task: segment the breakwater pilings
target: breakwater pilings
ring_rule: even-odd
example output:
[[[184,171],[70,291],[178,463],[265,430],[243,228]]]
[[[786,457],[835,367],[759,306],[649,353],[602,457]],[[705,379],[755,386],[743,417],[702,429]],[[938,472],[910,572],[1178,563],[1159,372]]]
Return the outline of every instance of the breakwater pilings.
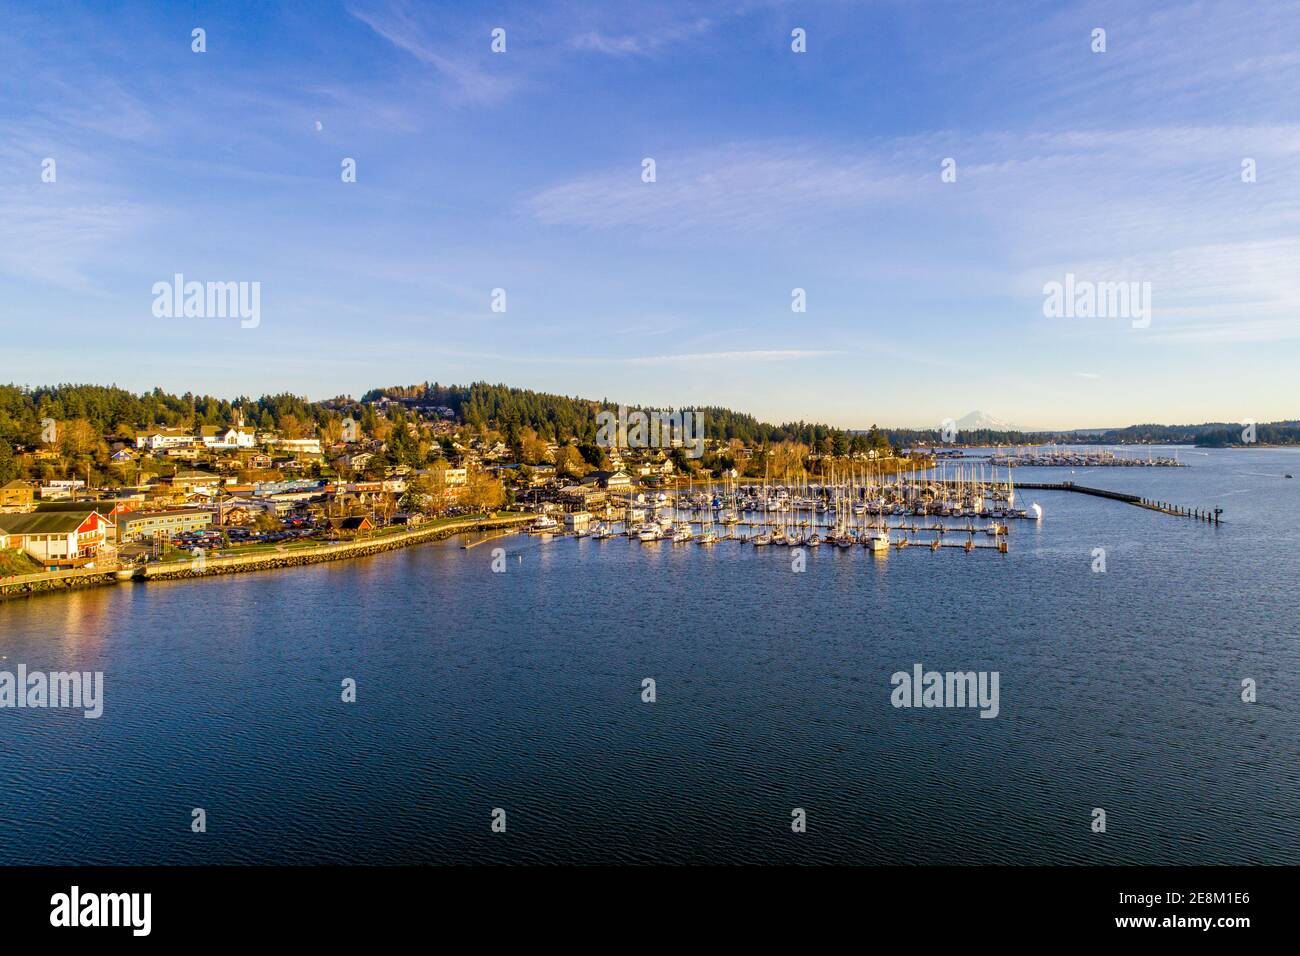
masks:
[[[1141,497],[1141,496],[1078,485],[1072,482],[1054,483],[1039,483],[1016,482],[1017,489],[1058,490],[1083,494],[1115,500],[1173,516],[1188,517],[1214,525],[1221,524],[1222,508],[1206,509],[1196,509]]]

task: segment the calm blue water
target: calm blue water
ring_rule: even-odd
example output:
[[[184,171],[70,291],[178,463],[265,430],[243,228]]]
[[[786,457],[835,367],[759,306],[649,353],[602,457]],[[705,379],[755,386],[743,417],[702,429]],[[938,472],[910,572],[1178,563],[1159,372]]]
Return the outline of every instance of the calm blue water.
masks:
[[[0,668],[104,670],[106,705],[99,721],[72,712],[0,710],[0,863],[433,862],[1300,863],[1300,763],[1297,743],[1300,493],[1300,451],[1182,452],[1191,469],[1018,470],[1018,479],[1088,484],[1226,511],[1219,529],[1109,501],[1055,492],[1023,493],[1046,509],[1042,524],[1012,523],[1011,553],[815,551],[797,575],[788,549],[507,538],[508,572],[490,573],[490,546],[464,551],[455,540],[350,562],[188,583],[133,585],[0,604]],[[975,710],[893,709],[889,676],[918,662],[937,670],[998,670],[1001,716],[980,720]],[[190,833],[191,807],[207,809],[208,833]],[[1258,681],[1258,703],[1240,702],[1241,678]],[[342,678],[358,680],[358,703],[340,702]],[[791,833],[791,808],[808,811],[808,833]],[[640,702],[642,678],[657,680],[658,703]],[[1090,832],[1092,808],[1107,810],[1107,833]],[[490,832],[492,808],[507,809],[507,832]],[[1107,574],[1091,572],[1094,547],[1107,549]]]

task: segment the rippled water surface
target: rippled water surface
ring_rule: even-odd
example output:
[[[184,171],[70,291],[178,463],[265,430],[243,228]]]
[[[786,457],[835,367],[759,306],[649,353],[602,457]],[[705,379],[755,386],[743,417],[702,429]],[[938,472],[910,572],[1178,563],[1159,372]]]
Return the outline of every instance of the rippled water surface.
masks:
[[[788,549],[508,538],[508,572],[490,574],[490,546],[464,550],[457,539],[360,560],[194,582],[123,586],[0,603],[0,669],[103,670],[106,701],[102,719],[55,711],[0,710],[0,863],[427,862],[1300,863],[1300,763],[1297,740],[1300,537],[1300,451],[1180,451],[1190,469],[1020,469],[1021,481],[1073,481],[1226,512],[1218,529],[1104,500],[1050,491],[1021,493],[1045,508],[1041,524],[1013,523],[1010,553],[910,550],[879,557],[824,548],[810,555],[806,573],[792,573]],[[889,675],[920,662],[928,669],[999,671],[1001,715],[981,720],[975,710],[894,709]],[[190,833],[191,808],[207,810],[208,833]],[[340,702],[340,680],[357,679],[358,703]],[[791,833],[793,807],[808,811],[808,833]],[[642,678],[657,680],[658,703],[641,703]],[[1107,833],[1090,832],[1093,807],[1107,810]],[[1240,701],[1244,677],[1258,681],[1258,703]],[[494,807],[507,810],[507,832],[489,830]],[[1095,547],[1106,548],[1107,573],[1091,571]]]

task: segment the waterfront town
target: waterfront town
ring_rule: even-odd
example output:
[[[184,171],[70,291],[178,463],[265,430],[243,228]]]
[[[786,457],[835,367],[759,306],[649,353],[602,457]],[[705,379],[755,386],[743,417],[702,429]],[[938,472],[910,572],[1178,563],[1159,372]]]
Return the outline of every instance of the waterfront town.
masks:
[[[887,469],[896,454],[881,435],[856,436],[838,449],[829,435],[819,448],[793,440],[748,442],[736,437],[706,439],[699,457],[678,438],[666,437],[659,447],[621,448],[581,440],[581,428],[547,427],[542,416],[481,416],[468,401],[457,408],[432,401],[427,391],[413,397],[376,394],[359,401],[341,399],[273,412],[234,404],[214,409],[168,409],[154,417],[190,419],[175,424],[125,423],[85,410],[75,418],[42,415],[27,429],[29,441],[0,442],[0,579],[43,573],[138,566],[187,560],[197,553],[221,557],[372,538],[469,515],[534,513],[557,525],[582,528],[588,515],[611,517],[621,500],[700,480],[740,481],[747,477],[805,477],[824,460]],[[23,438],[19,411],[9,412],[10,433]],[[75,394],[55,396],[63,406],[76,406]],[[201,421],[226,415],[220,424]]]
[[[1008,519],[1042,518],[1038,504],[1017,505],[1014,469],[1021,466],[1166,467],[1184,463],[1150,452],[1031,446],[977,449],[938,445],[932,433],[852,431],[801,422],[774,426],[720,407],[701,412],[641,410],[497,385],[445,386],[426,383],[315,402],[287,395],[230,401],[155,391],[139,395],[107,386],[0,387],[0,594],[23,593],[92,573],[126,579],[175,576],[198,561],[205,571],[250,570],[365,554],[471,530],[507,531],[704,544],[733,539],[754,545],[861,546],[878,553],[914,546],[1007,552]],[[1067,490],[1123,500],[1170,514],[1217,522],[1219,512],[1067,484],[1020,487]],[[984,439],[1023,441],[1023,436],[986,433]]]

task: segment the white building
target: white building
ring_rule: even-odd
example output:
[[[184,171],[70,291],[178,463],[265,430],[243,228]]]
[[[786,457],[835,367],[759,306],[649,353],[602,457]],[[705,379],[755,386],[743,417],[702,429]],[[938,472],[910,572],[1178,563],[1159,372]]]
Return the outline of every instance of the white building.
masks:
[[[204,426],[201,430],[201,438],[204,446],[211,449],[248,449],[256,446],[256,439],[255,430],[249,427],[240,425],[230,427],[216,426]]]
[[[303,439],[296,439],[276,438],[270,442],[276,449],[287,452],[303,454],[311,454],[320,455],[322,450],[319,438]]]
[[[147,448],[154,451],[171,448],[184,447],[198,443],[196,436],[184,429],[168,428],[160,428],[150,431],[142,432],[137,435],[136,442],[136,448]]]
[[[586,532],[589,528],[591,518],[591,514],[586,511],[571,512],[564,515],[564,524],[565,530],[573,532]]]

